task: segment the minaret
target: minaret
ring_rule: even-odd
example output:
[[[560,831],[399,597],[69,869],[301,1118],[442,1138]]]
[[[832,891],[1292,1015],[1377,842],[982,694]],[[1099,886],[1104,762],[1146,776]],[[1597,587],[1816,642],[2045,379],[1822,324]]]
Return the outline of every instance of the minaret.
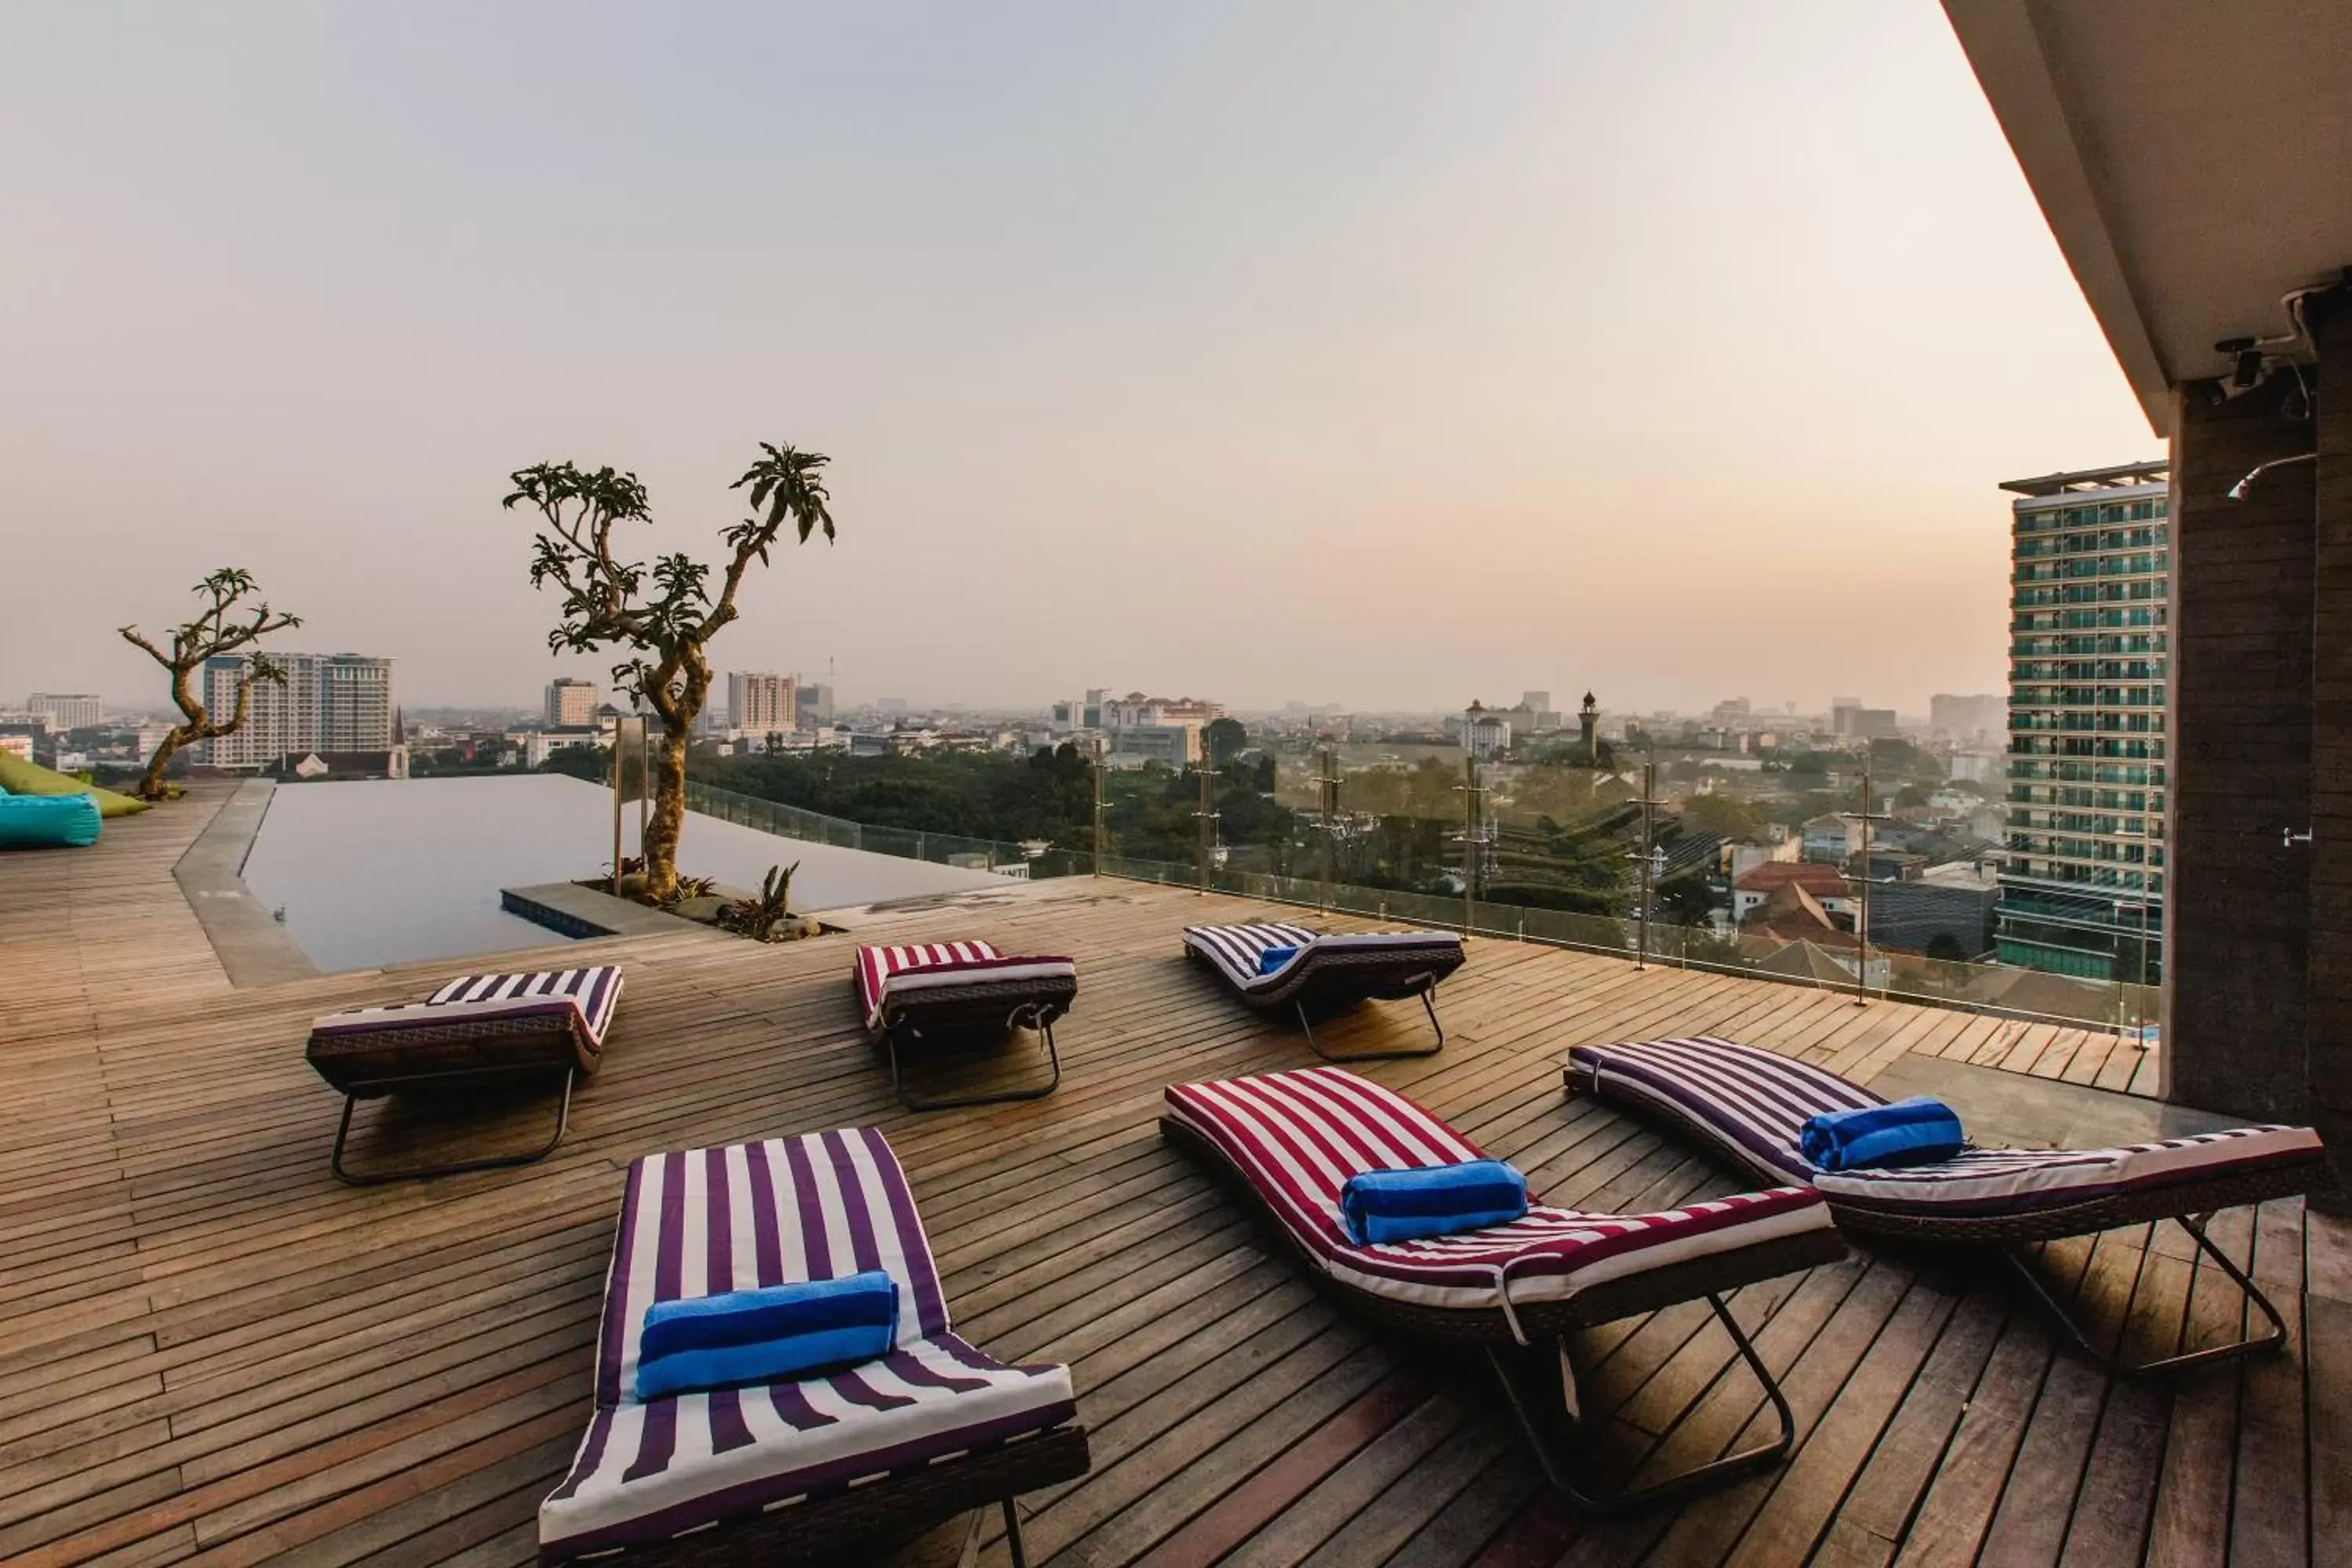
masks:
[[[1596,748],[1597,733],[1597,702],[1592,693],[1588,691],[1584,696],[1580,714],[1580,723],[1581,742],[1588,759],[1597,764],[1598,755]]]

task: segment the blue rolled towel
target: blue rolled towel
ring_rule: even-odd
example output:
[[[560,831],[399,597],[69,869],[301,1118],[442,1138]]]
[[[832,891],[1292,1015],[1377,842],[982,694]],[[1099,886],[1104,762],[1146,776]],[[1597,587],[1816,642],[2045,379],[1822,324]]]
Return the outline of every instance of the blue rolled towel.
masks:
[[[1953,1157],[1967,1146],[1959,1118],[1952,1109],[1931,1097],[1916,1096],[1883,1105],[1817,1115],[1804,1121],[1801,1130],[1801,1147],[1806,1158],[1824,1172],[1935,1163]]]
[[[887,1271],[876,1269],[843,1278],[730,1292],[694,1300],[655,1302],[646,1312],[639,1345],[635,1391],[640,1400],[745,1384],[788,1381],[877,1359],[895,1344],[898,1312],[898,1286]]]
[[[1258,953],[1257,969],[1261,975],[1272,973],[1280,969],[1296,956],[1300,950],[1295,945],[1267,947]]]
[[[1478,1160],[1446,1165],[1361,1173],[1350,1178],[1342,1187],[1340,1205],[1343,1226],[1353,1243],[1361,1246],[1445,1236],[1508,1223],[1525,1215],[1528,1206],[1526,1178],[1507,1163],[1494,1160]]]

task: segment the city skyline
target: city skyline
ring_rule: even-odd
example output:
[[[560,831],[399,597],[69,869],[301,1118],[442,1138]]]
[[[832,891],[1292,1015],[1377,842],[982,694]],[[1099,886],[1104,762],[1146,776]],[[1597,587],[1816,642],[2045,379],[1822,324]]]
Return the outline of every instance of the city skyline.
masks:
[[[32,522],[17,563],[48,588],[0,626],[0,687],[163,698],[111,627],[179,614],[195,575],[236,563],[307,623],[306,644],[396,657],[412,703],[529,702],[552,677],[608,672],[544,652],[555,605],[528,586],[528,530],[496,506],[510,468],[561,457],[633,467],[653,489],[642,550],[711,551],[750,442],[783,437],[832,453],[841,542],[779,559],[712,651],[721,668],[814,671],[836,658],[847,700],[1033,705],[1109,668],[1139,689],[1213,690],[1235,708],[1276,709],[1303,689],[1382,709],[1433,710],[1535,682],[1601,689],[1627,710],[1701,709],[1744,686],[1807,706],[1850,689],[1904,712],[2005,683],[2007,477],[2144,458],[2155,445],[1940,15],[1855,4],[1613,15],[1498,8],[1433,31],[1404,8],[1106,17],[1069,9],[993,22],[919,10],[787,21],[718,7],[656,18],[573,10],[319,15],[289,6],[246,27],[174,12],[15,16],[0,60],[0,123],[45,157],[0,163],[26,240],[0,258],[0,283],[28,302],[1,405],[0,509]],[[831,61],[825,79],[780,100],[757,64],[790,41]],[[799,173],[806,195],[787,211],[740,196]],[[607,112],[570,112],[580,82],[599,84]],[[518,80],[501,62],[540,51],[545,75]]]

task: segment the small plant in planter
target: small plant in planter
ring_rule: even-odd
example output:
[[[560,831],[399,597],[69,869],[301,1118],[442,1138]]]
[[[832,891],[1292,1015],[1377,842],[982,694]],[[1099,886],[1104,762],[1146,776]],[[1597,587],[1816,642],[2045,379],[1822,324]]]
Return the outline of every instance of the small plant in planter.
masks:
[[[711,878],[682,875],[677,879],[676,897],[668,902],[675,904],[709,896],[714,889],[715,879]]]
[[[767,943],[798,932],[788,925],[790,884],[799,863],[788,868],[772,867],[763,879],[760,893],[734,901],[718,911],[718,923],[756,941]]]

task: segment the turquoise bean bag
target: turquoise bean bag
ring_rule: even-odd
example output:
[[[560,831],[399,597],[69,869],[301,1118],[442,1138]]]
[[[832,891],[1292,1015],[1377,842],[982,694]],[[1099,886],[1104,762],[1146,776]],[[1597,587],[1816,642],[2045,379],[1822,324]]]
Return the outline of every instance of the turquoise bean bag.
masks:
[[[0,847],[85,847],[96,843],[101,831],[99,804],[90,795],[0,795]]]

